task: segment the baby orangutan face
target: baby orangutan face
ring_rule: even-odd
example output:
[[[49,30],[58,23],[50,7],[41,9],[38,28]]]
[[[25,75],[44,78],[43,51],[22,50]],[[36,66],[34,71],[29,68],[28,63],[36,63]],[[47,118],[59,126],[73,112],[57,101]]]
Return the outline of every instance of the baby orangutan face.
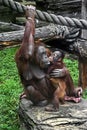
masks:
[[[63,54],[59,51],[54,51],[49,57],[50,62],[56,63],[54,62],[60,61],[64,58]]]

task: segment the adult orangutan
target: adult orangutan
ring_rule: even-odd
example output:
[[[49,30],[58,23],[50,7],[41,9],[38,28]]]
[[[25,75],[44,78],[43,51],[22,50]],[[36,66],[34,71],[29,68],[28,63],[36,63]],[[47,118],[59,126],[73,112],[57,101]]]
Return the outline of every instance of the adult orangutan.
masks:
[[[46,102],[43,101],[51,102],[50,101],[53,103],[53,108],[50,110],[57,110],[58,108],[58,100],[56,100],[56,96],[55,93],[56,89],[51,83],[47,74],[47,69],[50,63],[49,59],[47,56],[47,54],[45,46],[41,43],[40,42],[35,44],[34,42],[35,26],[35,21],[34,23],[35,17],[35,8],[31,6],[28,6],[26,12],[26,16],[27,20],[26,22],[24,35],[22,43],[20,47],[15,56],[15,58],[17,66],[21,81],[24,87],[24,92],[21,96],[21,98],[25,97],[32,101],[34,105],[39,105],[37,104],[44,105],[45,105]],[[51,75],[53,77],[67,76],[66,71],[65,69],[57,69],[52,72]],[[76,91],[74,87],[71,86],[69,86],[73,88],[68,88],[67,94],[70,96],[76,93],[78,96],[79,97],[81,95],[78,95],[78,90]],[[69,92],[71,93],[68,93]]]

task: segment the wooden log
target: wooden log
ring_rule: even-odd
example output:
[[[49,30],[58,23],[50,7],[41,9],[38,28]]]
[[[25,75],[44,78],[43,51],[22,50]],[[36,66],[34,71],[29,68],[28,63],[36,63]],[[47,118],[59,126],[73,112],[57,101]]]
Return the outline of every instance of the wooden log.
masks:
[[[40,8],[40,5],[43,4],[42,10],[46,10],[47,12],[51,12],[57,15],[69,16],[70,17],[81,18],[81,4],[82,0],[45,0],[47,1],[43,0],[37,0],[36,3],[37,3],[37,7]]]
[[[81,46],[83,47],[79,48],[80,51],[82,51],[83,49],[84,53],[84,54],[86,58],[84,60],[83,55],[80,57],[79,58],[79,85],[82,86],[83,90],[87,89],[87,47],[86,49],[87,44],[87,40],[84,42],[83,41]],[[87,20],[87,0],[82,0],[82,7],[81,11],[82,17],[83,19]],[[87,39],[87,34],[87,30],[82,30],[82,37],[85,39]]]
[[[35,5],[36,4],[35,0],[14,0],[16,1],[26,5]]]
[[[8,42],[1,42],[0,45],[0,50],[4,49],[5,48],[9,48],[13,47],[18,46],[22,43],[20,42],[14,41],[10,42],[12,41]]]
[[[63,37],[62,36],[63,31],[66,35],[67,33],[68,35],[69,31],[66,27],[63,27],[51,24],[51,25],[46,26],[38,28],[36,28],[35,33],[35,39],[41,38],[44,39],[48,39],[58,35],[59,37]],[[11,41],[21,41],[23,37],[24,31],[25,30],[18,30],[20,31],[15,31],[3,33],[0,33],[0,42]]]
[[[67,43],[66,38],[63,37],[67,34],[69,34],[69,31],[67,27],[66,28],[64,27],[59,26],[55,25],[52,24],[52,25],[45,26],[40,28],[36,28],[35,36],[35,40],[39,39],[38,38],[42,39],[43,42],[47,45],[52,47],[61,49],[62,50],[76,55],[82,58],[87,59],[87,42],[84,40],[80,40],[77,42],[68,42]],[[21,30],[17,31],[14,31],[5,33],[1,33],[0,36],[0,50],[7,46],[11,46],[16,45],[20,43],[21,43],[23,37],[24,31],[25,30]]]
[[[87,59],[83,60],[84,59],[79,58],[79,86],[82,86],[83,90],[86,90],[87,88]]]
[[[67,102],[63,105],[60,105],[59,111],[57,112],[47,112],[45,111],[45,107],[41,107],[33,106],[29,100],[23,99],[20,101],[19,110],[19,115],[21,130],[81,130],[79,129],[84,130],[86,130],[87,128],[87,100],[83,100],[79,103],[73,103]]]
[[[38,28],[36,28],[35,36],[35,40],[39,39],[38,38],[42,39],[42,41],[45,41],[50,40],[56,37],[54,36],[57,36],[57,38],[63,38],[62,33],[64,35],[69,33],[69,31],[67,27],[65,27],[57,26],[52,24],[50,25]],[[15,31],[3,33],[0,33],[0,50],[1,50],[6,47],[9,46],[17,45],[17,44],[21,43],[24,33],[24,30],[18,30],[20,31]]]
[[[78,8],[78,7],[81,7],[81,2],[82,0],[62,0],[62,1],[60,0],[57,1],[57,0],[56,0],[53,2],[53,0],[51,0],[50,3],[49,0],[48,1],[49,2],[49,8],[53,10],[55,6],[55,9],[67,10],[66,9],[69,9],[72,10],[72,8],[76,8],[77,7]],[[56,11],[54,10],[54,11]],[[52,7],[53,7],[53,8]],[[71,8],[71,9],[70,8]]]
[[[12,23],[0,22],[0,33],[3,32],[12,31],[25,29],[23,28],[25,27],[17,25]]]

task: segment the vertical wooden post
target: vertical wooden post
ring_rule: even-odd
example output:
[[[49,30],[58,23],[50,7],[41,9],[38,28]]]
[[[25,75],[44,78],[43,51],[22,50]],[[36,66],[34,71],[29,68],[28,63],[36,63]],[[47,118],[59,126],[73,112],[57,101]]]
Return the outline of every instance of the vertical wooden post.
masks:
[[[79,57],[79,83],[82,87],[84,91],[87,87],[87,59],[83,59]],[[87,0],[82,0],[81,16],[83,20],[84,19],[87,20]],[[86,39],[87,39],[87,30],[82,30],[82,37]]]
[[[82,19],[83,19],[87,20],[87,0],[82,0],[82,2],[81,15]],[[82,30],[82,37],[86,39],[87,39],[87,30]]]

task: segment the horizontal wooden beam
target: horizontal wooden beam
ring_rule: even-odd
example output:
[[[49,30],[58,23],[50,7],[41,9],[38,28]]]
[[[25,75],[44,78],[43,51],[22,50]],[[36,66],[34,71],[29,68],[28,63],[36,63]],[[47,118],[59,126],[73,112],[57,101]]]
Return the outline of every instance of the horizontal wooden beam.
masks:
[[[0,22],[0,32],[4,32],[11,31],[20,30],[24,29],[24,27],[16,24],[3,22]]]
[[[38,28],[35,29],[35,39],[41,38],[44,39],[48,39],[58,35],[60,37],[62,37],[63,30],[64,32],[65,33],[69,33],[69,32],[67,28],[66,29],[63,27],[59,27],[61,26],[51,24],[51,25],[46,26]],[[0,42],[4,42],[7,41],[5,42],[10,41],[21,41],[23,37],[24,32],[24,28],[23,30],[15,31],[8,32],[0,33]]]

